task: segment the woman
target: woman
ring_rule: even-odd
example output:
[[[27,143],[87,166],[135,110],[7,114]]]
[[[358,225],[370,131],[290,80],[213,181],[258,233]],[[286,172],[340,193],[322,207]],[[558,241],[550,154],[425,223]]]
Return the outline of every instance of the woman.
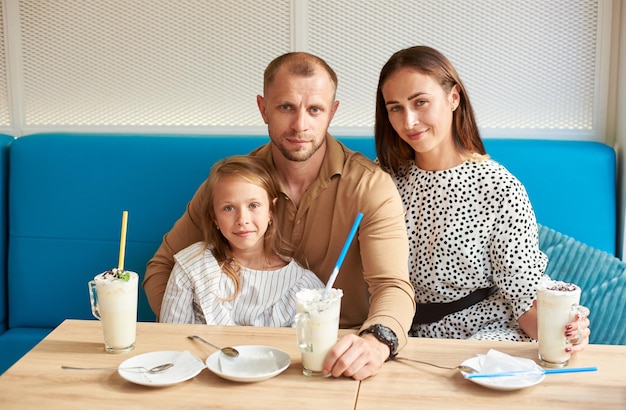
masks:
[[[375,134],[379,165],[391,174],[400,192],[407,213],[406,221],[411,247],[409,267],[418,305],[410,336],[527,341],[537,338],[535,289],[547,266],[547,257],[539,250],[537,227],[534,213],[523,185],[502,166],[489,158],[482,143],[467,93],[455,69],[444,55],[430,47],[416,46],[396,52],[381,70],[377,92]],[[589,340],[588,318],[583,317],[566,325],[563,334],[576,344],[567,348],[569,352],[581,351]]]

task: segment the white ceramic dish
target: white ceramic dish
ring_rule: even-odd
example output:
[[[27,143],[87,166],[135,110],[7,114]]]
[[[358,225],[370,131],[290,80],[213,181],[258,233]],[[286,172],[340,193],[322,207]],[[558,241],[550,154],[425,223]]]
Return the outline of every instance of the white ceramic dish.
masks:
[[[156,351],[138,355],[130,358],[120,364],[118,370],[119,375],[126,380],[141,385],[155,387],[160,387],[173,385],[190,379],[196,376],[206,367],[201,359],[187,351],[182,352],[178,351]],[[134,370],[123,370],[127,367],[141,366],[149,369],[153,367],[165,363],[174,363],[173,367],[160,373],[151,374]]]
[[[244,345],[242,346],[233,346],[238,350],[240,354],[237,358],[231,358],[218,351],[209,356],[206,361],[206,367],[215,374],[225,379],[238,382],[256,382],[266,380],[276,376],[284,371],[290,364],[290,358],[288,354],[281,350],[269,346],[251,345]]]
[[[511,376],[487,378],[477,378],[467,379],[475,383],[492,389],[506,391],[521,389],[533,386],[541,382],[545,378],[545,374],[539,373],[532,373],[516,376]],[[481,371],[481,365],[479,357],[473,357],[463,362],[462,365],[470,366],[478,371]],[[465,378],[470,373],[461,372]],[[538,371],[543,369],[540,366],[536,365]]]

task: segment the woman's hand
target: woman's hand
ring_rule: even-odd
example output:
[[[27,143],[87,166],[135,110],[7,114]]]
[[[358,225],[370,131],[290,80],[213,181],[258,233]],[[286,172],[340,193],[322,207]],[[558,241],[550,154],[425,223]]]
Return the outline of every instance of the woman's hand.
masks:
[[[571,346],[568,346],[565,350],[569,353],[576,353],[583,350],[589,342],[589,336],[591,332],[589,328],[590,322],[588,316],[590,312],[588,308],[583,306],[579,306],[578,309],[575,320],[569,323],[565,327],[565,336],[571,341]]]
[[[589,329],[590,321],[588,317],[590,310],[586,307],[582,306],[578,306],[578,311],[574,320],[566,325],[564,329],[564,336],[570,340],[571,345],[566,347],[565,351],[569,353],[576,353],[584,350],[589,343],[589,337],[591,330]],[[533,300],[532,308],[518,320],[522,328],[530,336],[536,339],[537,321],[537,300]],[[522,318],[527,319],[522,322]]]

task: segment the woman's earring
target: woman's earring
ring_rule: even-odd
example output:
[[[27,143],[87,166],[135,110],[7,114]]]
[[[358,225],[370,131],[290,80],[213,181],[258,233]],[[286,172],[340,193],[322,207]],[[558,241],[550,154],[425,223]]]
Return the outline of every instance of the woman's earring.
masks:
[[[269,226],[273,225],[272,224],[272,220],[270,219],[268,223]]]

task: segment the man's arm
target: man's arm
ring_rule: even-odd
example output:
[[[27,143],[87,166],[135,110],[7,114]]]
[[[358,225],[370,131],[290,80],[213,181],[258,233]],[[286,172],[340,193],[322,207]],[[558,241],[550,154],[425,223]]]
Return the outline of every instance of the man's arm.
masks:
[[[366,215],[359,231],[359,242],[364,278],[368,286],[370,305],[367,320],[362,324],[359,335],[350,334],[342,337],[330,352],[324,363],[324,373],[335,377],[344,376],[362,380],[375,375],[386,361],[405,346],[415,310],[415,302],[414,291],[409,279],[408,266],[409,245],[402,202],[396,187],[389,175],[380,170],[367,178],[362,178],[353,196],[358,202],[357,207]],[[382,324],[384,335],[371,330],[381,328]],[[380,336],[388,336],[393,331],[390,338]],[[398,351],[393,351],[396,345]]]
[[[366,203],[360,207],[368,210],[371,217],[360,233],[359,240],[364,270],[363,274],[368,286],[370,297],[370,308],[367,320],[362,324],[361,333],[373,325],[380,324],[392,330],[398,340],[398,350],[402,349],[406,343],[415,310],[415,292],[410,282],[408,269],[409,247],[404,210],[400,196],[395,185],[388,174],[380,170],[362,187]]]
[[[162,243],[155,254],[150,260],[147,265],[145,277],[142,285],[151,308],[157,317],[158,321],[162,302],[170,274],[174,265],[174,254],[194,243],[203,240],[201,228],[201,211],[204,200],[205,182],[200,186],[191,200],[188,204],[185,212],[177,221],[169,232],[164,235]]]

